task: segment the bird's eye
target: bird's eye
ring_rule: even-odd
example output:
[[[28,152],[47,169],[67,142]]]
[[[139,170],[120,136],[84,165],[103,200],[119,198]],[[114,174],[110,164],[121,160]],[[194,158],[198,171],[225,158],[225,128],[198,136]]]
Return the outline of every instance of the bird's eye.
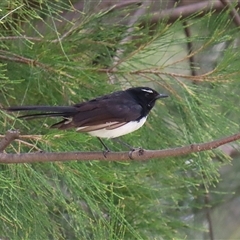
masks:
[[[145,97],[149,97],[150,94],[149,93],[145,93]]]

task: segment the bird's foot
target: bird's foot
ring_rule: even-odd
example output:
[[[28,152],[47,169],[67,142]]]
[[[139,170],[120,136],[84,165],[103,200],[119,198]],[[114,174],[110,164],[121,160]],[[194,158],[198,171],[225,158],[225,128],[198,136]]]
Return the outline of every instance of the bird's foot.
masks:
[[[134,152],[137,151],[138,151],[138,155],[141,156],[139,155],[143,155],[144,151],[144,149],[140,147],[136,148],[132,148],[129,152],[129,154],[128,154],[130,159],[133,160],[134,160],[133,155]]]
[[[106,158],[108,153],[112,151],[109,149],[105,149],[103,152],[104,157]]]
[[[107,145],[100,139],[102,138],[98,138],[98,139],[104,148],[105,150],[103,152],[104,157],[106,158],[107,154],[112,151],[107,147]]]

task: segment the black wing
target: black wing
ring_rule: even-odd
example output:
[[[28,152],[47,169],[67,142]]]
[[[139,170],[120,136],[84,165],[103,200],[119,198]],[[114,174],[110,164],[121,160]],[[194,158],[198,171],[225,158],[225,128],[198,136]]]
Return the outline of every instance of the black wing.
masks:
[[[132,98],[127,95],[122,98],[122,94],[118,94],[114,93],[114,96],[110,95],[91,100],[91,101],[79,104],[73,106],[77,108],[77,112],[73,115],[71,119],[66,119],[58,123],[53,125],[52,127],[56,127],[60,129],[75,128],[88,127],[78,131],[91,131],[103,128],[113,129],[117,127],[121,126],[130,121],[141,119],[142,109],[141,105],[137,104]]]

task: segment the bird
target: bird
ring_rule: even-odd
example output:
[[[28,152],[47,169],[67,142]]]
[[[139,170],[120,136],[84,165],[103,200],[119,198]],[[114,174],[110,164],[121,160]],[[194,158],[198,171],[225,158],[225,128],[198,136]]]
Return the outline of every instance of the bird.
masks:
[[[95,98],[91,100],[75,104],[71,106],[43,106],[39,105],[31,106],[12,106],[3,109],[10,112],[34,111],[32,112],[38,112],[20,116],[17,118],[29,120],[37,118],[50,117],[54,118],[58,117],[62,117],[62,120],[52,125],[50,128],[56,128],[60,130],[63,130],[75,128],[77,132],[87,133],[98,138],[106,150],[109,151],[108,147],[103,143],[102,138],[111,139],[117,138],[135,131],[142,127],[146,121],[149,113],[154,106],[157,99],[169,97],[168,95],[159,93],[153,89],[148,87],[134,87],[124,90],[115,92]]]

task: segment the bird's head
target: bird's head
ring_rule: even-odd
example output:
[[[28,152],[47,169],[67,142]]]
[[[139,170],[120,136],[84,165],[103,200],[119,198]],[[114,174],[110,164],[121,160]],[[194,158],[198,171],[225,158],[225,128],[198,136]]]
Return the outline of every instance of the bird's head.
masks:
[[[157,99],[164,98],[168,97],[168,95],[164,94],[160,94],[156,91],[151,88],[147,87],[134,87],[136,88],[132,88],[125,90],[128,92],[143,106],[150,110],[152,109]]]

